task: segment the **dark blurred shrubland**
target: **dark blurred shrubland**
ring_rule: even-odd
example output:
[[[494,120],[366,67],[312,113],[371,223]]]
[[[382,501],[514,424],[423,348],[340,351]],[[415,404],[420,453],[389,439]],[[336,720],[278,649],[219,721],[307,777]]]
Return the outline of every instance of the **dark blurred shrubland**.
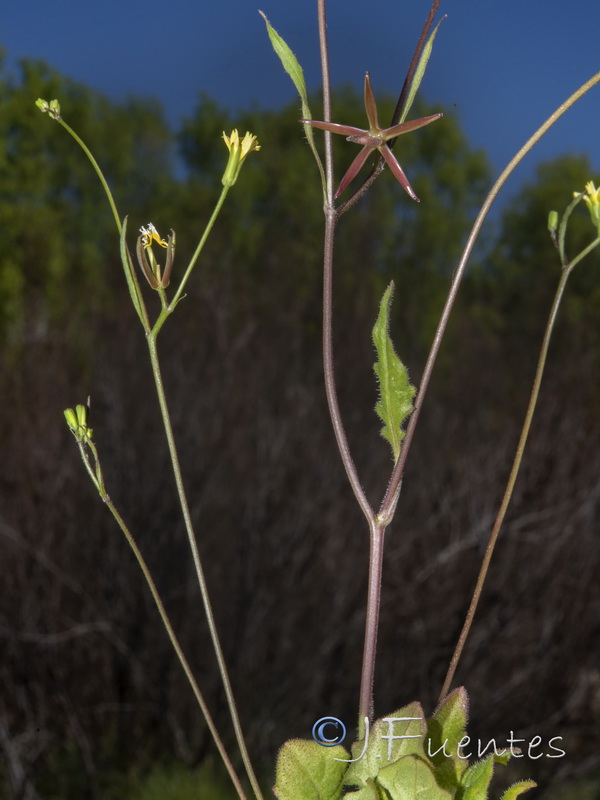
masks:
[[[61,411],[92,396],[92,422],[110,492],[147,556],[197,675],[224,730],[229,728],[178,509],[142,334],[128,300],[113,221],[99,184],[75,142],[33,106],[38,96],[59,98],[65,119],[84,139],[105,171],[132,232],[151,219],[163,233],[175,227],[179,244],[175,270],[187,262],[218,195],[226,155],[220,132],[235,127],[257,133],[263,150],[247,164],[216,225],[186,296],[158,341],[184,473],[228,662],[252,749],[269,773],[279,743],[292,736],[308,737],[314,719],[331,712],[353,724],[357,701],[366,585],[367,533],[339,463],[324,398],[320,349],[322,201],[316,168],[302,135],[296,104],[276,112],[250,111],[234,119],[206,96],[174,140],[157,103],[132,99],[122,106],[60,76],[41,63],[24,62],[18,78],[3,72],[0,90],[0,379],[2,390],[0,548],[3,578],[0,594],[0,745],[5,757],[6,792],[25,797],[92,797],[107,769],[149,766],[158,754],[172,753],[192,764],[210,751],[208,737],[129,549],[88,482]],[[550,301],[558,278],[558,261],[545,229],[548,210],[562,210],[591,177],[585,158],[568,156],[544,166],[503,214],[465,281],[417,434],[395,523],[388,534],[376,694],[378,715],[418,698],[432,711],[459,630],[514,450]],[[600,280],[597,254],[576,269],[561,313],[524,469],[458,679],[470,690],[474,729],[484,738],[519,735],[563,736],[567,759],[526,764],[541,778],[598,769],[600,701],[598,614],[600,463]],[[452,113],[439,122],[399,141],[397,152],[422,203],[412,204],[388,173],[340,224],[336,263],[335,338],[341,403],[359,470],[374,502],[382,495],[391,465],[387,445],[379,439],[370,333],[384,286],[395,279],[393,336],[416,384],[461,247],[490,177],[485,156],[471,149]],[[336,119],[362,123],[362,99],[348,88],[335,96]],[[572,223],[572,253],[592,236],[584,213]],[[171,168],[177,146],[186,166],[185,178],[176,179]],[[346,142],[338,142],[340,164],[355,152]]]

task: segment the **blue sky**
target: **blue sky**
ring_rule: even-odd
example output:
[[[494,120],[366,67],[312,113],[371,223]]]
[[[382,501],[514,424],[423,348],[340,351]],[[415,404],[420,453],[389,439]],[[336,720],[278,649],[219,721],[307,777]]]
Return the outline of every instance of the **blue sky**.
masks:
[[[174,128],[182,117],[193,114],[198,92],[205,90],[233,111],[255,104],[274,108],[295,99],[294,89],[272,51],[256,9],[261,8],[299,57],[311,89],[319,84],[316,14],[316,0],[171,0],[170,4],[151,0],[105,0],[95,4],[70,0],[24,0],[6,5],[0,13],[0,42],[7,52],[9,66],[22,57],[40,58],[62,73],[118,99],[130,94],[159,97]],[[449,16],[441,27],[422,91],[428,100],[455,108],[473,146],[485,148],[497,173],[531,133],[575,88],[600,69],[600,0],[443,0],[439,11]],[[333,85],[349,82],[361,91],[365,70],[370,70],[374,89],[399,92],[410,56],[429,7],[426,0],[329,0],[328,20]],[[600,170],[600,88],[596,88],[556,126],[512,183],[512,190],[532,175],[534,164],[565,152],[588,153],[598,177]]]

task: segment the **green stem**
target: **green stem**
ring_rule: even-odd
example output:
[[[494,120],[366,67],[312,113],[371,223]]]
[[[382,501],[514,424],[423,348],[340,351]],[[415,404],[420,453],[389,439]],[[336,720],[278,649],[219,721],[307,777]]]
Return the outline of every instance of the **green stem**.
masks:
[[[495,547],[512,495],[519,471],[538,399],[552,333],[567,281],[574,267],[600,243],[600,236],[587,247],[571,262],[563,268],[546,326],[528,406],[513,463],[499,511],[492,529],[467,615],[456,646],[440,695],[440,703],[448,694],[466,641],[470,631]]]
[[[264,800],[252,766],[245,742],[225,661],[220,642],[194,530],[184,485],[161,374],[160,366],[156,343],[156,336],[153,332],[147,340],[154,379],[170,455],[176,485],[190,548],[213,646],[223,684],[236,738],[247,774],[257,800]]]
[[[83,150],[91,163],[100,180],[108,199],[113,215],[120,236],[121,233],[121,219],[118,213],[113,196],[106,180],[98,164],[89,149],[84,142],[66,122],[60,117],[58,121],[80,146]]]
[[[238,776],[234,769],[199,687],[173,628],[147,564],[125,523],[109,497],[105,495],[103,499],[116,520],[136,558],[149,588],[172,646],[182,667],[207,724],[222,759],[239,796],[240,800],[246,800],[246,796]]]
[[[246,800],[246,796],[238,776],[235,771],[195,678],[173,628],[149,568],[132,534],[106,491],[97,450],[92,439],[78,440],[79,448],[86,468],[102,499],[109,509],[124,535],[138,563],[149,588],[165,629],[194,694],[215,743],[238,794],[241,800]],[[88,448],[92,455],[94,460],[94,467],[89,463]]]
[[[171,310],[176,306],[188,281],[192,271],[218,216],[231,186],[228,185],[223,187],[220,195],[194,253],[190,261],[179,286],[173,298],[169,304]]]

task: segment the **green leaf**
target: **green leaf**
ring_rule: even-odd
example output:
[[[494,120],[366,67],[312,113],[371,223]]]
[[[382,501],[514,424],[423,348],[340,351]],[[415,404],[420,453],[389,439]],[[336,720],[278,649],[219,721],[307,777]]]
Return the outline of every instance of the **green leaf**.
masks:
[[[277,760],[276,773],[276,782],[273,790],[278,800],[338,800],[341,796],[343,781],[347,767],[348,753],[342,746],[324,747],[311,740],[289,740],[280,749]],[[344,759],[339,761],[334,759]]]
[[[456,800],[486,800],[488,796],[488,790],[493,774],[493,766],[494,760],[492,755],[485,759],[476,763],[467,769],[463,774],[461,778],[461,784],[455,795]]]
[[[369,730],[366,750],[363,738],[352,746],[352,759],[356,759],[349,766],[344,779],[345,785],[356,785],[361,789],[368,784],[368,780],[377,777],[381,770],[407,755],[416,755],[424,759],[423,741],[426,731],[426,723],[422,706],[418,702],[414,702],[376,721]],[[363,800],[363,794],[353,795],[351,800]]]
[[[506,790],[502,796],[501,800],[514,800],[516,797],[537,786],[536,782],[529,780],[523,780],[514,784]]]
[[[394,285],[392,281],[385,292],[380,305],[380,311],[372,333],[378,359],[373,367],[379,382],[380,398],[374,409],[384,424],[380,434],[391,444],[395,463],[400,453],[401,442],[405,434],[401,427],[404,421],[413,411],[413,398],[416,390],[409,382],[407,370],[397,356],[389,334],[389,313]]]
[[[451,794],[437,784],[431,767],[416,756],[407,756],[381,770],[377,779],[377,783],[391,794],[392,800],[450,800]]]
[[[120,240],[120,253],[123,267],[131,299],[135,309],[145,330],[148,330],[148,324],[140,288],[135,273],[131,257],[126,243],[127,225],[127,217],[125,217],[122,224]]]
[[[443,787],[453,791],[458,787],[462,774],[468,766],[467,760],[459,756],[459,744],[465,735],[468,715],[468,696],[464,687],[460,687],[447,696],[428,721],[427,739],[424,746],[426,755],[433,765],[438,783]]]
[[[441,24],[446,17],[443,17],[435,28],[422,51],[412,80],[407,99],[400,118],[399,123],[404,122],[414,101],[415,97],[424,75],[427,64],[431,55],[434,40]]]
[[[302,108],[302,118],[309,120],[313,118],[308,103],[308,96],[303,71],[296,57],[285,41],[270,24],[265,14],[259,11],[265,22],[271,43],[285,70],[291,78],[300,96]],[[304,131],[318,166],[321,176],[324,193],[326,182],[323,166],[315,144],[313,130],[310,125],[304,124]]]

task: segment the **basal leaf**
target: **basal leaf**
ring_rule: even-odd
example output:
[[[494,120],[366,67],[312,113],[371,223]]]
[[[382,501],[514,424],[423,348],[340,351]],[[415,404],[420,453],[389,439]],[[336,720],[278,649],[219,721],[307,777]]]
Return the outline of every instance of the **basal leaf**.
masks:
[[[399,121],[401,123],[405,121],[407,116],[414,101],[416,94],[424,75],[427,64],[431,55],[434,40],[438,30],[445,17],[443,17],[431,34],[420,56],[410,87],[407,99]]]
[[[402,440],[405,434],[401,426],[413,409],[413,398],[416,390],[410,383],[406,369],[396,354],[389,333],[389,313],[394,285],[392,281],[385,292],[380,305],[380,311],[372,333],[378,359],[373,367],[379,382],[380,398],[374,409],[384,424],[381,434],[391,445],[395,463],[398,459]]]
[[[427,756],[432,762],[438,783],[442,786],[452,791],[459,785],[461,776],[469,764],[467,760],[459,754],[459,744],[465,735],[468,715],[468,697],[465,689],[461,687],[453,691],[438,707],[428,722],[428,729],[425,750]]]
[[[344,775],[347,768],[345,761],[349,758],[347,751],[340,745],[332,747],[324,747],[311,740],[289,740],[280,749],[277,760],[276,773],[276,782],[273,790],[278,800],[340,800]]]
[[[293,52],[284,40],[270,24],[265,14],[259,11],[265,22],[271,43],[285,70],[291,78],[297,90],[301,100],[303,119],[312,119],[312,114],[308,104],[308,97],[303,70]],[[324,192],[325,190],[325,176],[321,160],[315,145],[313,130],[310,125],[304,124],[304,131],[320,171]]]
[[[493,756],[490,756],[474,764],[465,771],[461,778],[460,786],[456,793],[455,797],[459,800],[487,800],[489,787],[493,774],[493,767],[494,761]]]
[[[381,770],[376,782],[387,791],[393,800],[450,800],[452,795],[437,785],[432,768],[416,756],[406,756]]]
[[[408,755],[416,755],[424,759],[423,741],[426,731],[426,724],[422,707],[418,702],[414,702],[378,720],[370,727],[366,748],[364,739],[358,741],[352,747],[352,761],[344,777],[344,784],[358,786],[360,790],[367,786],[370,779],[375,779],[383,768]],[[346,800],[363,800],[363,794],[349,795]]]

